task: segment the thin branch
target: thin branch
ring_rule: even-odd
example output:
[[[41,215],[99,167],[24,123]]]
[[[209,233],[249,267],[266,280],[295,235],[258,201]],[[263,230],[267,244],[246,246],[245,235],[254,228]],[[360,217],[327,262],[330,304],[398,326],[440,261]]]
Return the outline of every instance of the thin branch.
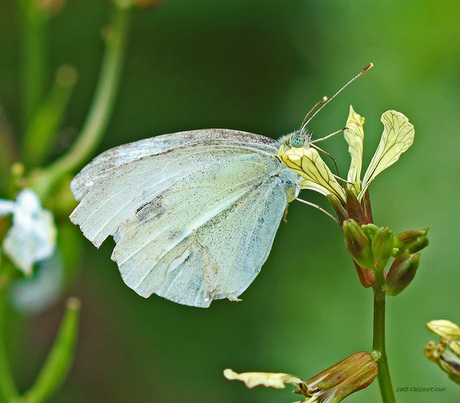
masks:
[[[59,179],[81,167],[91,156],[100,143],[107,127],[112,113],[120,83],[120,79],[125,51],[127,38],[130,12],[129,7],[118,4],[121,2],[114,2],[115,6],[112,18],[111,26],[107,33],[106,48],[102,64],[97,87],[89,112],[78,137],[67,153],[44,169],[38,172],[36,176],[32,178],[32,186],[42,198],[49,193],[53,186]]]

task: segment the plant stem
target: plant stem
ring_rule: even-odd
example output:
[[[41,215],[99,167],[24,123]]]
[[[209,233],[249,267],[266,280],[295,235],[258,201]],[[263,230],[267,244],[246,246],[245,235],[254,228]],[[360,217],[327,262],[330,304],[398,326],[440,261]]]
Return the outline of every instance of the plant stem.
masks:
[[[55,77],[54,83],[35,112],[30,121],[22,142],[23,158],[24,164],[28,167],[34,167],[43,165],[53,147],[52,146],[56,140],[65,111],[77,78],[77,71],[71,66],[65,65],[58,68]]]
[[[22,87],[23,115],[23,125],[24,129],[28,126],[31,117],[34,113],[42,100],[44,89],[46,68],[45,67],[45,40],[44,36],[46,24],[48,19],[45,13],[39,8],[35,2],[28,0],[21,0],[21,9],[23,28],[22,32],[23,36]]]
[[[34,384],[29,391],[24,394],[23,399],[24,402],[35,403],[47,401],[50,397],[54,395],[65,380],[73,362],[78,330],[80,302],[77,298],[69,298],[67,301],[67,306],[65,314],[60,326],[58,334],[51,350]]]
[[[11,370],[7,352],[6,339],[6,317],[7,313],[6,300],[6,289],[3,283],[8,281],[8,275],[5,271],[5,264],[0,273],[0,402],[10,402],[14,400],[18,397],[18,393]]]
[[[395,396],[393,391],[386,352],[385,343],[385,298],[386,294],[383,286],[383,271],[376,270],[376,283],[374,287],[374,303],[373,344],[373,350],[380,355],[380,359],[377,361],[378,365],[378,374],[377,376],[381,395],[383,403],[392,403],[396,402]]]
[[[53,186],[60,178],[77,169],[88,159],[100,143],[110,119],[119,87],[129,22],[129,7],[123,5],[118,2],[114,2],[114,10],[109,28],[106,32],[106,47],[96,90],[86,119],[78,137],[66,154],[38,173],[36,177],[32,179],[32,186],[42,198],[46,196]]]

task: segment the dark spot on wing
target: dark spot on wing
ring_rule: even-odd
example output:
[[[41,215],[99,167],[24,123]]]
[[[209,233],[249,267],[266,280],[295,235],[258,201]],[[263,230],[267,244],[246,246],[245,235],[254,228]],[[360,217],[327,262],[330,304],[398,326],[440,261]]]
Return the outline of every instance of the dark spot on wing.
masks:
[[[137,207],[136,214],[138,214],[140,210],[141,210],[151,202],[146,202],[148,203],[145,203],[138,208]]]
[[[149,202],[145,203],[136,209],[136,213],[135,214],[137,218],[140,222],[146,221],[153,218],[160,218],[164,214],[166,210],[162,203],[162,199],[164,198],[160,195],[153,200]]]

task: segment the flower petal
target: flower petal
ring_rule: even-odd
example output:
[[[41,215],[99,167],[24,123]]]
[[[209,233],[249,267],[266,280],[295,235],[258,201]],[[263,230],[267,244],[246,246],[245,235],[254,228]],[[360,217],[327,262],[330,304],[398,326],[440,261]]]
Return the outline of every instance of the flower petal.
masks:
[[[355,186],[360,187],[361,170],[362,166],[363,149],[364,133],[363,126],[365,119],[355,112],[352,106],[350,106],[349,114],[344,132],[344,136],[349,146],[348,150],[351,157],[351,161],[347,179]]]
[[[399,158],[413,143],[415,133],[414,126],[410,123],[408,118],[403,114],[393,110],[389,110],[382,115],[381,120],[384,125],[384,130],[378,147],[372,159],[363,179],[363,186],[357,199],[361,199],[372,181],[384,170],[396,162]]]
[[[42,209],[40,200],[36,194],[30,189],[23,189],[17,196],[16,202],[17,208],[26,213],[30,215],[40,212]]]
[[[460,328],[454,323],[448,320],[434,320],[427,323],[426,322],[426,326],[430,332],[434,334],[450,340],[460,340]]]
[[[8,214],[12,214],[14,212],[15,208],[15,204],[13,201],[4,199],[0,199],[0,217],[2,217]]]
[[[21,313],[29,315],[36,315],[42,313],[60,298],[64,284],[64,269],[62,259],[59,253],[55,253],[50,257],[37,263],[37,265],[32,276],[27,277],[17,278],[10,286],[10,300],[13,307]]]
[[[300,184],[300,189],[310,189],[318,192],[324,195],[332,195],[340,202],[345,203],[346,197],[343,189],[336,180],[328,167],[314,148],[291,148],[286,151],[282,146],[279,152],[279,157],[285,164],[289,168],[305,179]]]
[[[27,274],[31,273],[32,265],[36,262],[42,260],[51,256],[54,250],[56,241],[56,229],[53,216],[51,212],[41,208],[40,201],[34,192],[28,189],[24,189],[17,197],[13,214],[13,225],[8,231],[3,242],[4,251],[16,266]]]
[[[460,342],[458,341],[453,341],[449,343],[449,347],[454,353],[460,357]]]
[[[296,386],[304,382],[301,378],[285,373],[259,372],[249,372],[237,373],[230,369],[224,369],[224,376],[229,380],[238,380],[243,381],[248,388],[252,388],[256,386],[262,385],[266,387],[270,387],[278,389],[284,389],[286,384],[290,384]]]

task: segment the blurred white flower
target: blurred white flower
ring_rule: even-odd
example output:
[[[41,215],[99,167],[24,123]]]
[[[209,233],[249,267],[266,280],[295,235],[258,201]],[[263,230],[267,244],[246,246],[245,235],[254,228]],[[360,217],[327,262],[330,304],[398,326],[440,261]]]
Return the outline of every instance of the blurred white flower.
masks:
[[[15,202],[10,200],[0,199],[0,217],[10,214],[14,217],[12,226],[8,231],[3,241],[2,247],[5,253],[18,268],[28,275],[32,274],[32,267],[34,263],[45,259],[49,257],[53,254],[55,248],[57,231],[55,225],[52,213],[48,210],[42,208],[39,197],[30,189],[24,189],[19,193]]]
[[[59,251],[56,251],[51,257],[37,263],[35,270],[31,276],[15,279],[9,287],[9,294],[11,305],[18,311],[24,314],[31,315],[37,315],[43,312],[55,303],[60,298],[64,285],[64,269]]]

